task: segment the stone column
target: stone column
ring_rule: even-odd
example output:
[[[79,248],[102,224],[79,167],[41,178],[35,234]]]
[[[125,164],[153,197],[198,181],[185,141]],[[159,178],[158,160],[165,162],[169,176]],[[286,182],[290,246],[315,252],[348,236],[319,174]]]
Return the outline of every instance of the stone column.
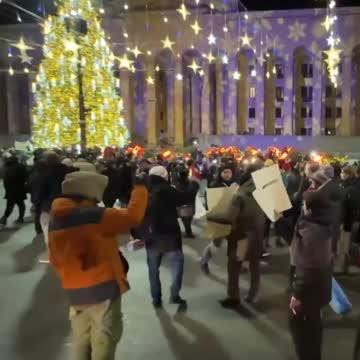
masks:
[[[153,59],[150,59],[147,64],[146,85],[146,94],[145,98],[147,110],[147,122],[146,126],[147,130],[147,142],[148,146],[153,147],[157,145],[156,108],[155,82],[155,77],[154,73],[155,69]],[[151,85],[148,80],[151,78],[154,81]]]
[[[275,102],[275,87],[276,89],[275,80],[275,76],[272,71],[275,64],[274,57],[270,56],[265,63],[264,74],[264,131],[265,135],[275,135],[275,125],[276,121],[275,110],[276,109]]]
[[[130,70],[126,69],[120,69],[120,86],[121,96],[123,100],[124,104],[124,118],[129,131],[132,137],[134,128],[134,96],[133,75]]]
[[[209,135],[211,134],[210,117],[210,96],[209,65],[205,60],[203,63],[203,72],[204,72],[202,84],[201,101],[201,133]]]
[[[237,89],[239,80],[235,80],[233,77],[234,72],[239,70],[238,69],[237,56],[236,55],[229,57],[228,71],[228,75],[227,82],[228,80],[227,92],[225,95],[225,118],[226,120],[228,133],[233,134],[237,134],[237,120],[238,116],[237,99]]]
[[[256,123],[255,129],[256,134],[264,134],[264,124],[265,126],[264,119],[264,78],[265,80],[264,73],[264,63],[260,62],[256,65],[257,76],[256,79],[257,79],[256,86],[256,108],[255,106],[256,112],[256,119],[255,125]]]
[[[19,133],[18,114],[18,102],[19,100],[17,96],[17,76],[16,74],[12,76],[8,75],[6,80],[7,86],[6,88],[7,92],[7,99],[8,121],[8,125],[9,135],[16,135]]]
[[[184,147],[184,112],[183,105],[184,107],[183,96],[183,81],[181,80],[175,79],[174,92],[174,99],[175,121],[175,145],[179,147]],[[175,74],[182,74],[182,65],[181,61],[176,61],[176,69]]]
[[[314,58],[313,73],[313,99],[312,103],[313,111],[312,135],[315,136],[321,135],[322,131],[321,120],[322,116],[322,80],[323,82],[322,73],[322,61]]]
[[[294,68],[294,61],[293,56],[289,55],[284,59],[283,65],[284,71],[284,92],[283,115],[284,123],[283,121],[284,135],[295,135],[294,122],[294,100],[295,102],[294,93],[294,75],[295,77]]]
[[[351,136],[351,103],[352,97],[351,93],[352,73],[352,59],[351,55],[344,55],[343,59],[342,68],[342,83],[341,87],[342,93],[342,115],[341,124],[339,128],[341,136]]]
[[[239,72],[241,76],[237,84],[237,112],[236,133],[241,134],[248,131],[248,125],[247,121],[248,115],[248,109],[249,105],[248,101],[249,97],[249,63],[247,58],[245,54],[239,54],[238,65]]]
[[[192,99],[192,112],[191,110],[192,116],[192,136],[196,137],[200,135],[200,126],[201,116],[200,112],[201,102],[201,96],[199,92],[199,75],[197,74],[192,73],[191,93]]]
[[[223,66],[222,61],[218,60],[216,63],[216,135],[220,135],[224,133],[224,105],[223,98],[224,94],[223,93]]]

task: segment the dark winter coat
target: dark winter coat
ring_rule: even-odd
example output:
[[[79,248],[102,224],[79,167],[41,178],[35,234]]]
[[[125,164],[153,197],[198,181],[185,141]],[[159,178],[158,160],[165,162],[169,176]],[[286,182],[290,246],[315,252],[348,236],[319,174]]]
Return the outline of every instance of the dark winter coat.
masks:
[[[48,166],[44,176],[39,195],[39,204],[42,211],[46,212],[50,212],[51,206],[54,199],[58,197],[62,194],[62,183],[64,180],[66,175],[75,170],[72,168],[70,168],[63,164],[57,163]]]
[[[265,229],[266,218],[264,213],[257,203],[253,196],[256,187],[250,175],[243,178],[242,182],[234,200],[234,204],[239,208],[239,214],[235,222],[231,233],[228,238],[228,240],[240,240],[244,238],[247,238],[249,242],[248,256],[258,258],[261,256],[263,249],[263,244]]]
[[[108,166],[102,173],[104,175],[108,177],[108,184],[104,192],[103,198],[106,199],[115,199],[119,198],[122,189],[121,184],[121,180],[120,171],[112,166]]]
[[[185,205],[193,206],[195,210],[196,196],[198,191],[200,186],[199,186],[198,182],[190,180],[187,177],[186,179],[180,178],[178,184],[177,183],[176,188],[179,192],[186,193],[187,195],[188,201]]]
[[[355,222],[360,220],[360,179],[353,179],[355,180],[344,181],[342,185],[343,189],[342,217],[344,231],[351,233],[352,227]]]
[[[27,195],[26,183],[28,176],[27,172],[26,167],[18,162],[17,158],[9,158],[6,163],[5,168],[4,182],[5,194],[5,198],[9,201],[22,201],[26,199]]]
[[[182,239],[180,227],[178,221],[177,207],[184,205],[188,202],[190,198],[186,193],[180,192],[173,187],[169,185],[167,181],[160,177],[156,176],[150,176],[149,181],[149,189],[150,193],[148,209],[145,218],[144,223],[139,230],[142,234],[142,238],[145,240],[147,248],[163,252],[177,251],[182,249]]]
[[[291,201],[293,201],[296,193],[298,192],[300,184],[301,184],[302,178],[299,172],[294,169],[293,169],[287,174],[286,178],[287,178],[286,184],[287,183],[286,189],[288,194]]]
[[[292,244],[292,251],[293,263],[296,267],[296,274],[294,284],[294,296],[304,303],[321,307],[327,305],[331,299],[331,277],[332,273],[331,268],[333,245],[333,235],[335,219],[339,216],[339,204],[341,200],[341,193],[337,184],[335,181],[330,181],[317,190],[304,192],[303,196],[307,211],[302,213],[296,226],[294,237]]]

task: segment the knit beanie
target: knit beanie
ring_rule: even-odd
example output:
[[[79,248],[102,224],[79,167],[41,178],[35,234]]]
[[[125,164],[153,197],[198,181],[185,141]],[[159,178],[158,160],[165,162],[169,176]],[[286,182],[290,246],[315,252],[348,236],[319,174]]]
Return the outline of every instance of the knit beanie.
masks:
[[[159,166],[154,166],[154,167],[150,169],[149,175],[152,176],[157,176],[162,178],[166,180],[167,182],[168,178],[168,172],[165,168],[165,167],[158,165]]]
[[[96,168],[93,164],[86,161],[87,160],[78,159],[78,161],[73,164],[73,168],[74,167],[80,170],[78,171],[92,172],[96,173]]]
[[[87,199],[93,200],[94,199],[100,202],[103,198],[103,194],[107,186],[108,182],[107,176],[101,175],[94,172],[88,171],[78,171],[67,174],[62,184],[63,195],[74,195],[81,196]]]
[[[67,158],[66,158],[62,160],[62,164],[68,167],[72,167],[73,165],[73,163],[71,159]]]

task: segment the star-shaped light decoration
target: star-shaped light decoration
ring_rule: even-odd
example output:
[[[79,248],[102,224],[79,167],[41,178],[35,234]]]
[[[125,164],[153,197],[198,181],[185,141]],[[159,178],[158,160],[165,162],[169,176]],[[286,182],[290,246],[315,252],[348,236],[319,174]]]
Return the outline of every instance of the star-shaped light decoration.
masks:
[[[326,16],[325,20],[320,24],[327,30],[325,31],[329,31],[332,24],[333,23],[331,17],[327,16]]]
[[[235,71],[232,76],[233,76],[233,79],[236,80],[240,80],[241,76],[242,75],[238,72],[240,71]]]
[[[249,37],[247,33],[245,35],[241,37],[242,42],[242,46],[247,46],[251,47],[251,45],[252,37]]]
[[[21,51],[26,51],[35,49],[32,47],[27,45],[24,40],[21,36],[19,42],[15,43],[11,43],[12,46],[17,48]]]
[[[179,72],[176,76],[176,79],[180,81],[183,80],[183,75],[180,73]]]
[[[194,24],[191,25],[191,27],[197,36],[199,33],[202,29],[199,25],[198,20],[195,20]]]
[[[342,51],[341,49],[336,49],[338,48],[331,47],[329,50],[325,51],[323,51],[326,56],[327,54],[327,59],[325,59],[325,62],[330,63],[328,62],[336,61],[340,61],[340,55]]]
[[[163,48],[166,49],[164,48],[169,48],[172,52],[172,47],[175,43],[176,42],[172,42],[169,38],[169,36],[167,36],[166,39],[161,41],[163,44]]]
[[[130,49],[129,51],[134,54],[135,58],[136,58],[140,55],[144,53],[140,51],[137,45],[134,49]]]
[[[192,64],[187,67],[191,69],[194,71],[195,74],[199,69],[202,69],[200,68],[202,67],[197,64],[195,59],[194,58]]]
[[[207,59],[209,63],[211,63],[216,59],[213,55],[211,51],[210,51],[206,57],[206,59]]]
[[[212,32],[208,37],[207,40],[208,38],[208,42],[211,46],[212,45],[216,43],[216,38],[213,34]]]
[[[147,84],[152,85],[154,85],[154,79],[150,76],[148,76],[146,80],[147,82]]]
[[[64,47],[65,51],[69,52],[73,52],[73,53],[77,52],[80,46],[73,40],[64,39]]]
[[[184,3],[182,3],[182,5],[177,10],[178,13],[180,13],[184,21],[186,21],[187,17],[191,14],[190,13],[187,9]]]
[[[224,54],[222,58],[223,65],[224,64],[228,64],[229,60],[228,56],[225,54]]]
[[[127,56],[127,54],[123,54],[125,55],[121,58],[117,58],[119,61],[120,62],[119,67],[121,68],[125,68],[129,70],[131,70],[131,67],[134,62],[135,61],[130,60]]]
[[[203,69],[200,69],[199,72],[199,74],[201,77],[205,75],[203,74],[205,74]]]
[[[28,56],[26,52],[25,51],[21,51],[21,53],[19,57],[20,57],[21,61],[21,63],[26,64],[24,63],[28,64],[32,64],[31,63],[33,59],[33,57]]]

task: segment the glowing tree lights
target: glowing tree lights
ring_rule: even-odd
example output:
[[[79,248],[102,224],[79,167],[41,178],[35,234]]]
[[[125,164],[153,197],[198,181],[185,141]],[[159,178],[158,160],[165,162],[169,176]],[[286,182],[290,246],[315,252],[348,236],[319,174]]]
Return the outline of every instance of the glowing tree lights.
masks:
[[[44,25],[44,41],[43,50],[44,58],[40,66],[35,82],[32,87],[35,99],[35,105],[33,109],[33,140],[36,147],[68,147],[80,144],[88,147],[116,145],[124,146],[129,138],[129,134],[121,115],[123,104],[117,93],[119,82],[113,75],[113,70],[115,58],[105,39],[105,34],[101,27],[99,18],[100,10],[96,10],[90,0],[63,0],[59,7],[57,16],[48,18]],[[78,28],[71,32],[69,24],[85,24],[86,30],[81,36],[81,29]]]

